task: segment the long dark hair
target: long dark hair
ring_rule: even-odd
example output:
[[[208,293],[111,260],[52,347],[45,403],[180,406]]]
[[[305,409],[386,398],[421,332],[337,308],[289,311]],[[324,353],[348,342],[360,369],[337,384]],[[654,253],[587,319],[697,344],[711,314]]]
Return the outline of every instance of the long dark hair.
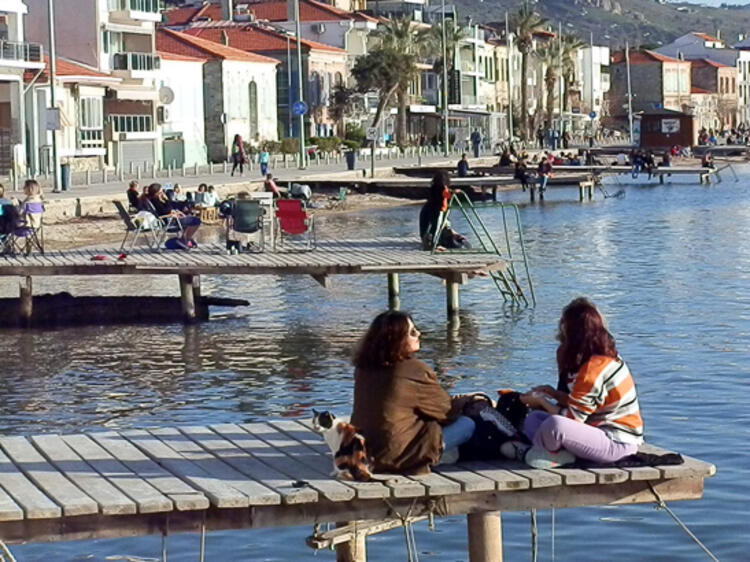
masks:
[[[409,358],[410,354],[405,347],[409,326],[410,315],[402,311],[389,310],[378,315],[372,322],[359,344],[352,358],[352,362],[355,367],[366,369],[385,367],[390,367],[403,360]]]
[[[450,177],[444,170],[439,170],[434,173],[431,183],[428,200],[431,205],[441,207],[443,202],[443,191],[445,187],[450,187]]]
[[[557,352],[557,359],[559,379],[558,387],[566,376],[575,372],[594,355],[601,355],[616,358],[618,354],[613,336],[608,331],[602,316],[594,304],[584,297],[579,297],[570,302],[563,310],[558,326],[557,338],[560,343]]]

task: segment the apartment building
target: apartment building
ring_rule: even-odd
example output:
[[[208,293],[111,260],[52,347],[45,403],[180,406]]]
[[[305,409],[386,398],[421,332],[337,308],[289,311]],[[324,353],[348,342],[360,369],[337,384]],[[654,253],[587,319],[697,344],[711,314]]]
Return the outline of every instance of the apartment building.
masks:
[[[157,165],[161,159],[161,134],[156,112],[160,106],[158,75],[161,61],[155,49],[155,26],[161,19],[161,2],[157,0],[54,0],[57,55],[120,79],[119,84],[108,87],[101,106],[104,127],[101,132],[101,141],[106,152],[106,164],[112,167],[140,167],[144,169]],[[28,0],[30,15],[28,22],[28,36],[41,43],[47,43],[47,0]]]
[[[12,171],[19,177],[25,173],[27,164],[26,141],[26,133],[24,124],[21,118],[25,113],[24,86],[24,71],[28,69],[39,73],[44,67],[42,44],[27,41],[24,31],[24,17],[27,13],[27,5],[19,0],[0,0],[0,174],[5,175]]]

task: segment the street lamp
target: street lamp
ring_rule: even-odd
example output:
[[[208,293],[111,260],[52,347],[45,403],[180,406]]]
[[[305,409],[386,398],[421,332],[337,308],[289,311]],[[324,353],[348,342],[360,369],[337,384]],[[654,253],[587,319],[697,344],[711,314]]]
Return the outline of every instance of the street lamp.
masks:
[[[295,24],[295,35],[297,47],[298,90],[298,101],[303,102],[303,84],[302,57],[300,31],[300,13],[299,0],[294,0]],[[304,169],[306,165],[304,119],[304,112],[300,112],[299,119],[299,168]]]
[[[56,108],[55,85],[56,77],[56,60],[55,37],[54,11],[53,0],[48,0],[48,19],[49,45],[50,52],[49,59],[50,105],[53,110]],[[58,159],[57,142],[57,129],[52,129],[52,142],[53,192],[60,192],[60,172]]]

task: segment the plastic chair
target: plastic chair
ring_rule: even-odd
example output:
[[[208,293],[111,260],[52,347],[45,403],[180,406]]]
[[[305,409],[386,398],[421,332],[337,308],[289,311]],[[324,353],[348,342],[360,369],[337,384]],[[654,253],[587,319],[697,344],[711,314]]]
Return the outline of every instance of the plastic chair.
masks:
[[[314,248],[316,243],[314,225],[314,217],[307,214],[306,210],[302,201],[297,199],[281,199],[276,202],[277,209],[276,212],[276,222],[278,229],[278,235],[276,239],[283,243],[283,236],[307,234],[308,242],[307,247],[310,249]]]
[[[23,250],[24,255],[29,255],[34,248],[38,249],[40,253],[44,254],[43,219],[44,207],[42,201],[35,201],[31,202],[24,202],[21,207],[21,216],[20,221],[17,225],[12,234],[14,247]]]
[[[128,251],[132,251],[135,244],[140,236],[145,235],[148,248],[153,248],[156,241],[156,235],[149,222],[141,218],[129,214],[122,202],[116,200],[111,201],[115,206],[121,219],[125,225],[126,231],[120,247],[120,252],[124,249],[127,243],[128,237],[132,235],[132,238],[128,247]]]
[[[264,229],[264,223],[265,209],[261,207],[261,202],[257,200],[243,199],[238,199],[233,202],[231,214],[227,222],[227,240],[231,231],[242,234],[259,234],[259,245],[261,250],[265,248]]]

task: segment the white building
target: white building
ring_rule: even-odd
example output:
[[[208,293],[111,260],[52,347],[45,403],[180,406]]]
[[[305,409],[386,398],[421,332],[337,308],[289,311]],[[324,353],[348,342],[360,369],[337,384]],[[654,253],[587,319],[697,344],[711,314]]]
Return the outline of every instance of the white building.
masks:
[[[37,72],[44,68],[41,45],[25,42],[23,17],[27,12],[27,7],[21,0],[0,0],[0,76],[0,174],[8,174],[12,169],[18,178],[25,173],[27,161],[25,135],[25,128],[22,117],[25,113],[23,92],[24,86],[24,70],[28,69]]]
[[[151,167],[160,160],[160,135],[156,120],[159,103],[157,79],[161,61],[155,51],[155,26],[161,19],[160,0],[54,0],[57,55],[88,66],[121,79],[120,83],[110,88],[104,100],[103,113],[105,123],[104,136],[107,164],[111,166],[124,167],[139,166],[143,168]],[[47,44],[47,0],[27,0],[30,10],[27,25],[29,38]]]
[[[207,149],[205,141],[205,130],[203,117],[204,107],[203,82],[203,71],[204,59],[160,51],[161,67],[159,78],[162,106],[157,109],[157,119],[161,125],[163,151],[162,160],[166,165],[180,168],[183,164],[189,166],[207,164]]]
[[[581,102],[580,113],[590,119],[595,128],[602,118],[602,113],[605,107],[604,98],[610,88],[610,77],[609,73],[610,55],[609,47],[592,45],[578,50],[577,65],[578,74],[581,78]],[[596,115],[594,119],[589,118],[592,112]]]

